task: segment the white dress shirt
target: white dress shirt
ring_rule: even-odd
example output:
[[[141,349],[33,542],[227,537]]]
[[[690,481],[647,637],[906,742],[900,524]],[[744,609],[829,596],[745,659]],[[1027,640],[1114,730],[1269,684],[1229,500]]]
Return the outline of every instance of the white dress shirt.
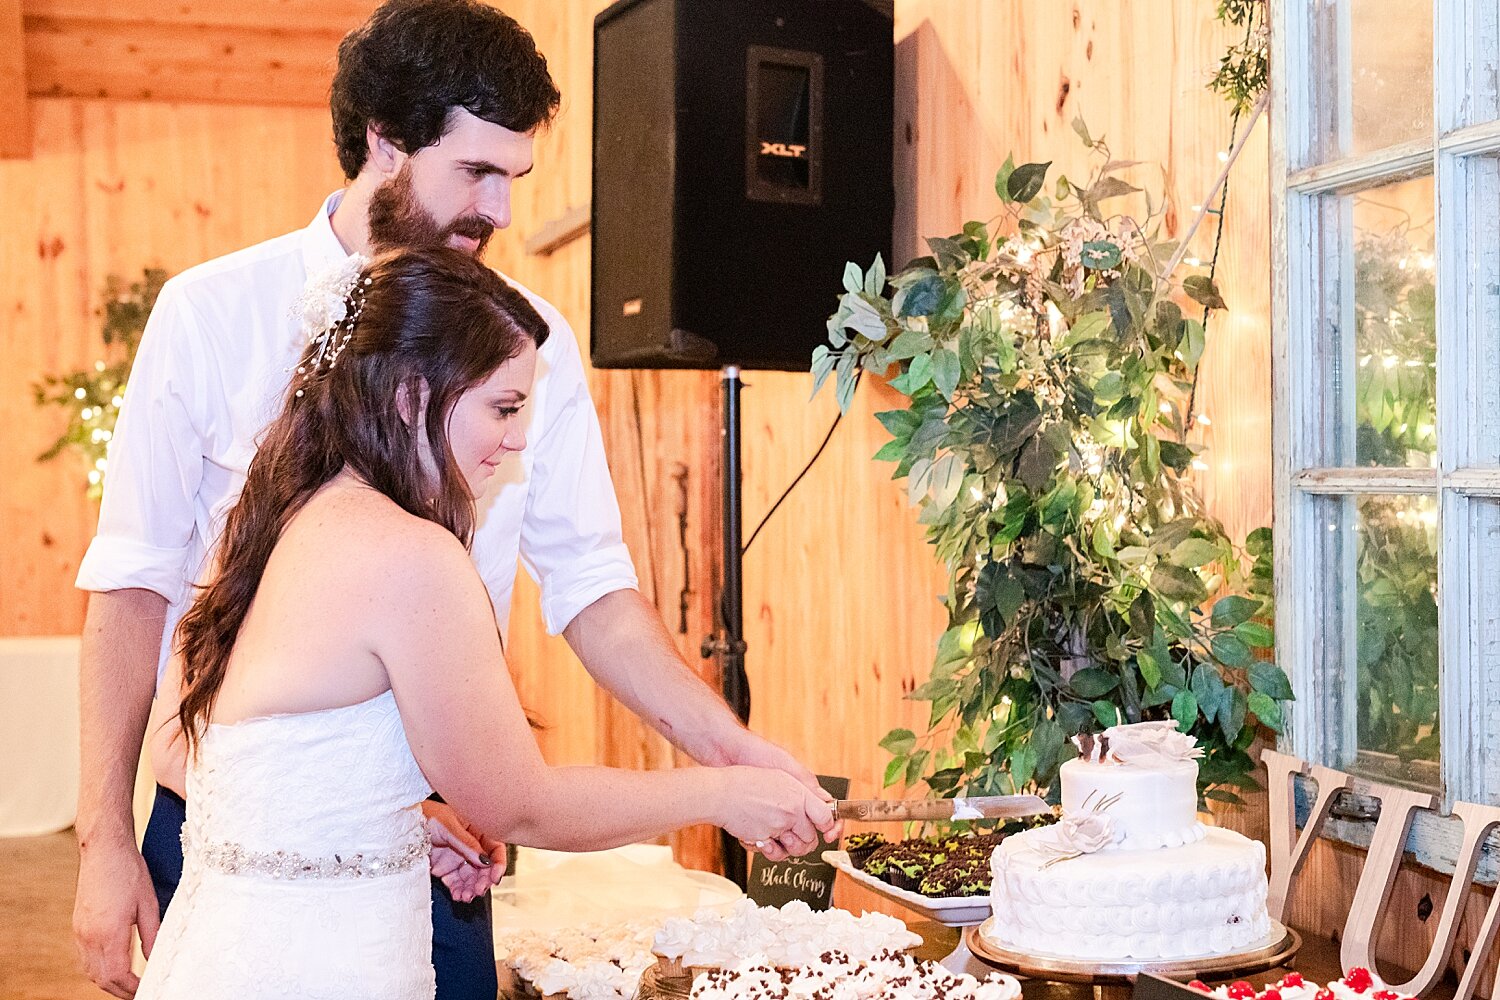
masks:
[[[347,257],[329,220],[343,193],[331,195],[308,227],[191,268],[166,282],[146,325],[110,446],[98,530],[78,570],[77,587],[91,592],[140,587],[159,593],[170,603],[157,676],[165,668],[177,622],[191,600],[230,507],[238,496],[261,431],[277,414],[304,343],[294,308],[309,276]],[[637,577],[622,537],[620,516],[574,332],[552,304],[518,285],[552,331],[539,353],[535,386],[530,396],[526,451],[506,457],[481,498],[472,554],[503,628],[508,620],[518,558],[540,585],[542,614],[549,634],[560,633],[579,611],[609,592],[637,588]]]

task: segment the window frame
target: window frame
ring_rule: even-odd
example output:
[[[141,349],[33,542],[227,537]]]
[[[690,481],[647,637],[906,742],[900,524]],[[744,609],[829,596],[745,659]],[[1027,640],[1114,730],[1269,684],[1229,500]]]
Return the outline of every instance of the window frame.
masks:
[[[1445,812],[1457,800],[1494,804],[1500,796],[1500,623],[1489,619],[1500,617],[1500,575],[1482,546],[1500,550],[1500,253],[1500,232],[1483,232],[1484,220],[1500,231],[1500,113],[1472,88],[1481,55],[1500,43],[1500,5],[1494,0],[1433,0],[1433,131],[1430,137],[1328,162],[1315,162],[1318,86],[1313,47],[1321,2],[1270,0],[1271,42],[1270,139],[1272,294],[1273,465],[1278,659],[1291,675],[1298,698],[1291,706],[1280,747],[1312,762],[1338,767],[1344,719],[1339,708],[1354,678],[1322,664],[1352,662],[1327,643],[1353,643],[1353,629],[1330,635],[1323,629],[1331,588],[1324,518],[1343,496],[1426,494],[1437,497],[1440,757],[1437,791]],[[1322,462],[1339,427],[1338,360],[1327,347],[1330,329],[1353,329],[1327,313],[1331,282],[1348,281],[1352,253],[1338,244],[1351,227],[1337,216],[1338,196],[1428,174],[1434,179],[1435,220],[1437,468],[1431,469],[1335,467]],[[1481,101],[1496,119],[1468,125]],[[1361,777],[1390,780],[1358,766]],[[1482,263],[1490,282],[1474,280]],[[1353,352],[1352,334],[1338,349]]]

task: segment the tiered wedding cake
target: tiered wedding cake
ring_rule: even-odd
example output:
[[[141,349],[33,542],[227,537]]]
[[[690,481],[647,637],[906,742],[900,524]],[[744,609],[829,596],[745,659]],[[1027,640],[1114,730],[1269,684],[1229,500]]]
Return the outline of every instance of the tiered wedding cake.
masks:
[[[1119,726],[1084,742],[1084,755],[1061,766],[1063,816],[1057,825],[1010,836],[993,853],[992,919],[984,927],[985,938],[1007,950],[1088,960],[1175,959],[1234,953],[1259,946],[1270,936],[1264,846],[1229,830],[1204,828],[1196,814],[1197,757],[1201,754],[1194,741],[1169,722]]]

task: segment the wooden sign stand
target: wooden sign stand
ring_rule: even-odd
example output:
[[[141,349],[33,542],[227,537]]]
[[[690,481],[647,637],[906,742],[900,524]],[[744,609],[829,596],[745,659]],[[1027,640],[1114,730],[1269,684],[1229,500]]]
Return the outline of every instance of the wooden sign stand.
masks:
[[[1270,820],[1270,887],[1267,904],[1273,919],[1282,919],[1291,884],[1325,822],[1337,793],[1354,787],[1351,775],[1267,749],[1261,756],[1268,769]],[[1343,931],[1340,958],[1342,968],[1376,968],[1373,946],[1380,915],[1399,871],[1411,825],[1418,809],[1436,809],[1436,797],[1396,786],[1360,782],[1359,793],[1380,800],[1380,814]],[[1423,996],[1440,980],[1459,930],[1459,917],[1471,890],[1484,841],[1500,823],[1500,808],[1459,802],[1451,812],[1463,822],[1464,838],[1432,945],[1421,969],[1407,983],[1389,984],[1393,991]],[[1478,984],[1480,971],[1500,929],[1500,896],[1498,892],[1490,903],[1454,1000],[1471,1000]],[[1297,834],[1293,786],[1296,776],[1307,776],[1318,784],[1318,793],[1304,829]]]

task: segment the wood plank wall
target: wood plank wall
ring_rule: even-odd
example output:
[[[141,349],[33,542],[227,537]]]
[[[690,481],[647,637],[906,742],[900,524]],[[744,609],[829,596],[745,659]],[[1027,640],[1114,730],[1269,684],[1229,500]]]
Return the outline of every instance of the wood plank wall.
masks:
[[[25,56],[33,139],[30,159],[0,162],[0,306],[9,319],[0,330],[0,424],[0,636],[77,632],[84,603],[69,584],[94,525],[74,465],[32,461],[60,429],[56,413],[33,407],[28,386],[41,373],[89,363],[98,355],[96,306],[103,277],[157,264],[174,270],[301,225],[338,181],[322,104],[336,38],[372,6],[367,0],[268,3],[24,0]],[[1212,4],[1195,0],[1014,0],[897,0],[897,255],[916,253],[919,240],[995,214],[992,175],[1004,157],[1055,161],[1053,173],[1082,174],[1087,157],[1067,124],[1080,113],[1120,158],[1146,161],[1130,178],[1167,195],[1169,230],[1178,232],[1206,191],[1230,136],[1225,106],[1202,87],[1229,39],[1212,19]],[[919,725],[924,713],[902,698],[923,677],[943,616],[937,600],[944,583],[887,468],[868,461],[884,438],[871,413],[897,403],[891,391],[868,383],[822,459],[748,555],[746,616],[755,728],[784,743],[819,770],[852,776],[854,795],[876,795],[885,757],[875,743],[892,725]],[[695,666],[699,642],[711,629],[717,558],[718,388],[714,374],[598,371],[591,376],[630,542],[647,592]],[[1210,450],[1202,484],[1212,509],[1236,538],[1271,519],[1266,138],[1262,124],[1233,173],[1219,280],[1232,311],[1211,327],[1200,391]],[[588,237],[543,258],[524,255],[523,240],[589,199],[591,21],[604,0],[514,0],[502,6],[533,31],[565,94],[559,123],[537,143],[537,174],[517,188],[514,228],[496,240],[492,262],[558,304],[587,344]],[[592,686],[561,640],[543,634],[530,582],[520,588],[510,629],[513,666],[524,701],[548,724],[540,739],[553,762],[663,766],[672,750]],[[744,398],[746,526],[753,526],[819,443],[834,413],[831,398],[809,402],[805,376],[751,373]],[[1361,858],[1320,844],[1292,902],[1298,922],[1328,932],[1340,926]],[[1440,908],[1444,882],[1415,869],[1400,876],[1384,953],[1409,965],[1425,949],[1415,911],[1424,895]],[[677,841],[686,863],[712,864],[714,841],[701,830]],[[1221,820],[1263,837],[1264,816],[1254,807]]]

